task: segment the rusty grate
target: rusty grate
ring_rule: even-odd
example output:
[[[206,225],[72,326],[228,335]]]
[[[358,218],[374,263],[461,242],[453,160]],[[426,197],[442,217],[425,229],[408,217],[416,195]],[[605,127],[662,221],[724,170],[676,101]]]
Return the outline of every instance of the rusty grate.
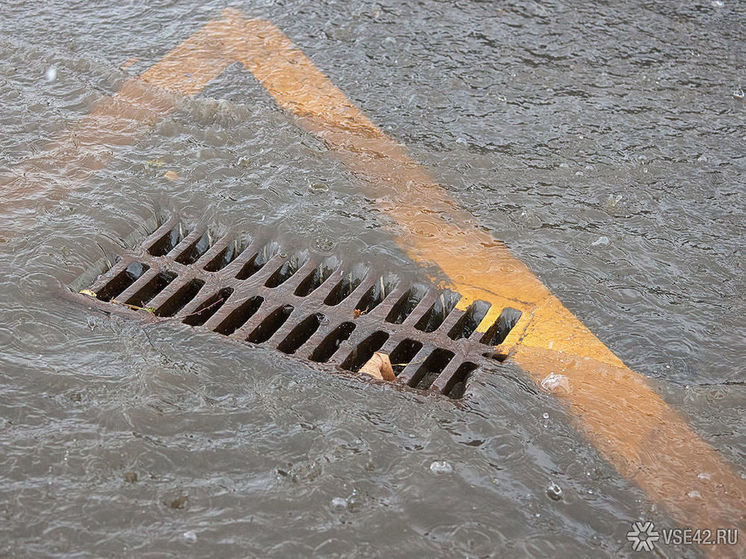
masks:
[[[210,232],[202,227],[188,232],[175,216],[158,228],[136,248],[125,251],[111,267],[76,297],[103,309],[155,321],[170,320],[205,329],[248,344],[266,344],[297,358],[357,372],[377,350],[389,354],[399,383],[421,390],[437,391],[452,398],[462,398],[482,361],[493,358],[491,347],[502,342],[521,315],[516,309],[504,308],[497,320],[482,334],[476,329],[491,307],[488,302],[476,301],[464,310],[456,310],[459,294],[420,284],[406,285],[393,273],[377,273],[363,263],[347,266],[335,257],[316,258],[307,252],[286,255],[276,241],[242,243],[239,236],[226,236],[213,242]]]

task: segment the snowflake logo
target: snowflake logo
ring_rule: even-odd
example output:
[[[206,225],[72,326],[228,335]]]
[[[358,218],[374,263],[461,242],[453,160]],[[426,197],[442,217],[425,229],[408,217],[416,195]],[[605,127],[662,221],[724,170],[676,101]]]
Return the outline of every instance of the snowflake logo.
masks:
[[[658,531],[656,531],[653,523],[649,521],[645,522],[638,521],[633,523],[632,528],[626,535],[628,541],[632,542],[632,547],[634,551],[653,551],[654,547],[654,542],[658,541],[660,538]]]

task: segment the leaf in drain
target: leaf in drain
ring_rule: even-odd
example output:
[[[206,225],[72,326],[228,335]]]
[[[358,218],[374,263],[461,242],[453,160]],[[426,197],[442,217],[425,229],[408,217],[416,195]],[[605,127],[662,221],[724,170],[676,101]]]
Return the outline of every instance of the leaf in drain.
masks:
[[[384,353],[375,352],[371,358],[360,368],[359,372],[365,373],[377,379],[382,380],[392,381],[396,378],[388,355]]]
[[[89,289],[82,289],[84,290],[80,290],[79,293],[85,295],[95,298],[97,297],[96,293]]]

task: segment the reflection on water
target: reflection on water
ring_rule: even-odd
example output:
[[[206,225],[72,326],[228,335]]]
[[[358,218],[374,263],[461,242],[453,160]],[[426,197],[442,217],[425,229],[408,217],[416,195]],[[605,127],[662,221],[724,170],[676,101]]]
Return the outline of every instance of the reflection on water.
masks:
[[[167,96],[131,118],[132,141],[97,144],[81,130],[58,154],[75,154],[76,142],[91,142],[88,158],[48,159],[45,145],[95,110],[95,106],[219,13],[220,3],[161,4],[102,12],[90,7],[33,9],[22,3],[5,6],[0,15],[0,183],[3,189],[0,279],[0,331],[1,553],[14,557],[77,553],[136,556],[179,549],[202,555],[488,555],[500,548],[514,555],[615,555],[633,518],[653,518],[662,526],[671,521],[610,467],[581,436],[556,400],[541,392],[509,360],[479,377],[478,397],[462,409],[442,400],[380,388],[352,375],[308,368],[268,350],[218,344],[207,334],[165,325],[143,325],[71,305],[58,297],[61,287],[116,249],[161,211],[180,213],[189,223],[217,223],[218,235],[234,228],[278,237],[284,246],[352,257],[423,280],[427,271],[413,267],[383,228],[376,202],[364,196],[358,179],[275,105],[249,74],[234,65],[193,100]],[[403,141],[477,221],[507,243],[593,331],[633,368],[658,380],[663,397],[687,415],[694,427],[736,464],[743,420],[739,412],[743,272],[738,256],[743,236],[737,119],[743,110],[737,60],[743,57],[737,5],[614,7],[530,3],[516,6],[426,4],[408,9],[381,4],[242,6],[243,11],[275,21],[385,132]],[[9,197],[9,189],[32,184],[45,186],[33,196]]]

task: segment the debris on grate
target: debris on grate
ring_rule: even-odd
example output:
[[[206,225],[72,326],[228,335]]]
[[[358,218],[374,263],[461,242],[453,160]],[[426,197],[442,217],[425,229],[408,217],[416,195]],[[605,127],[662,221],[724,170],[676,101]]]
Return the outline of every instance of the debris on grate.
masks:
[[[187,231],[175,216],[146,238],[139,247],[126,251],[90,285],[81,275],[74,297],[108,311],[149,318],[154,321],[172,320],[213,331],[226,337],[253,344],[268,344],[287,355],[355,372],[374,366],[382,354],[388,356],[397,383],[421,390],[436,391],[456,400],[468,394],[470,382],[482,362],[495,356],[491,346],[501,344],[520,317],[520,311],[508,307],[481,333],[478,328],[490,311],[490,303],[475,301],[464,310],[457,310],[460,294],[420,284],[406,285],[393,273],[376,273],[361,263],[346,267],[337,257],[317,258],[305,251],[286,256],[277,241],[243,243],[233,235],[214,240],[205,228]]]

